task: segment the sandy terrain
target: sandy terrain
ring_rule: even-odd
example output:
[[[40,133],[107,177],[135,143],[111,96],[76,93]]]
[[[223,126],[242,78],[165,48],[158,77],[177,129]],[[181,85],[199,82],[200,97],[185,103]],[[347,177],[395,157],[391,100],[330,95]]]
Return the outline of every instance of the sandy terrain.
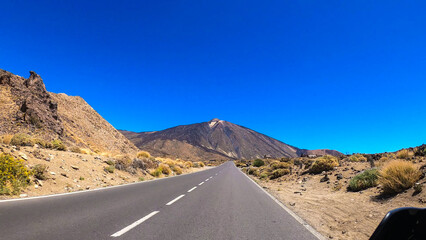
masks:
[[[323,175],[304,175],[300,176],[294,175],[276,181],[266,180],[261,180],[255,177],[250,176],[284,204],[291,209],[327,238],[334,239],[355,239],[360,240],[369,238],[387,212],[393,209],[401,207],[426,207],[426,192],[424,191],[417,195],[413,196],[414,190],[410,189],[402,193],[390,198],[381,198],[379,187],[369,189],[359,192],[348,192],[346,188],[350,178],[352,177],[359,171],[369,168],[369,163],[344,163],[343,166],[339,167],[329,175],[330,180],[328,182],[319,182]],[[342,174],[343,179],[337,180],[335,175]],[[420,183],[425,185],[426,179],[422,179]]]
[[[109,166],[104,162],[108,159],[102,156],[72,153],[72,152],[59,151],[44,149],[39,149],[35,147],[20,147],[15,150],[12,146],[6,145],[0,145],[0,152],[10,153],[17,158],[27,158],[26,164],[29,168],[38,164],[44,164],[48,166],[47,174],[47,180],[36,180],[26,189],[21,192],[22,196],[28,197],[78,191],[92,189],[141,181],[153,179],[151,175],[138,169],[136,174],[131,174],[127,172],[115,169],[113,173],[107,173],[103,168]],[[197,168],[183,169],[183,174],[203,170],[209,168],[208,166],[203,168]],[[18,198],[21,196],[5,196],[0,195],[0,199]]]

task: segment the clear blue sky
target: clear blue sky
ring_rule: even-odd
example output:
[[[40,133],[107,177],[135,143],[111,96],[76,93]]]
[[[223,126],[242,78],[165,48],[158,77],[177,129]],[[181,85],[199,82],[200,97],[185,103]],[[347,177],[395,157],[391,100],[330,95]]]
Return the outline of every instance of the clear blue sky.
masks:
[[[327,148],[347,152],[376,152],[391,151],[424,143],[426,138],[426,1],[307,1],[229,1],[87,1],[1,1],[0,30],[0,68],[28,78],[28,70],[34,70],[42,76],[49,91],[81,96],[116,128],[137,131],[161,130],[173,126],[207,121],[215,117],[245,126],[295,146],[308,149]]]

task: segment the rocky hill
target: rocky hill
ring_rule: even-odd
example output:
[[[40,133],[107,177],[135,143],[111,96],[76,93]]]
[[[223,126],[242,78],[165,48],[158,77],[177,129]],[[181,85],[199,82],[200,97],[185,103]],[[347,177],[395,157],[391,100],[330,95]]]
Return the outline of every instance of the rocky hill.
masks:
[[[289,157],[296,157],[305,154],[312,154],[307,150],[301,149],[294,147],[255,131],[229,122],[217,119],[206,122],[179,126],[156,132],[144,132],[138,133],[127,131],[120,131],[137,146],[152,153],[153,155],[179,157],[184,159],[201,160],[226,159],[224,160],[261,158],[268,156],[272,158]],[[340,152],[327,150],[327,153],[340,154]]]
[[[138,149],[126,138],[104,119],[80,97],[71,97],[64,94],[59,94],[51,93],[47,91],[42,79],[39,75],[31,71],[28,79],[13,74],[4,70],[0,70],[0,136],[4,135],[20,133],[25,133],[34,137],[50,141],[54,139],[60,139],[68,145],[76,146],[89,149],[95,152],[107,152],[115,154],[119,154],[136,153]]]

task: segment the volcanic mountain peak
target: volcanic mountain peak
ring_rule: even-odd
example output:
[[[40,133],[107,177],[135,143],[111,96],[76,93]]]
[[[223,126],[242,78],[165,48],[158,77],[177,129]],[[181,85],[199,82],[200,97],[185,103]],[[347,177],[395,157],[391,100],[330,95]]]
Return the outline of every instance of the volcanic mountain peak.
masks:
[[[220,159],[224,160],[237,159],[248,159],[261,158],[268,156],[275,158],[286,157],[296,157],[310,152],[308,150],[300,149],[289,145],[260,133],[239,125],[215,118],[207,122],[185,125],[176,126],[162,131],[137,133],[128,131],[120,131],[127,137],[137,146],[142,149],[150,152],[154,155],[166,157],[177,157],[196,161],[201,160]]]
[[[215,118],[211,120],[208,122],[210,128],[216,127],[215,126],[219,123],[225,122],[224,121],[217,119],[219,118]]]

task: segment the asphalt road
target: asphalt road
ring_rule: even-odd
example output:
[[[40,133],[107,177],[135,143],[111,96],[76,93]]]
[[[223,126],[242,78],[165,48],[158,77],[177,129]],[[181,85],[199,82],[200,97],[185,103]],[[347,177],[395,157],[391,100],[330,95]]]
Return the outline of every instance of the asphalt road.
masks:
[[[223,240],[240,239],[318,239],[260,188],[242,173],[231,161],[218,167],[191,174],[105,189],[51,197],[25,200],[0,202],[0,239],[14,240],[35,239],[49,240],[68,239],[156,239],[160,240],[175,239],[219,239]]]

